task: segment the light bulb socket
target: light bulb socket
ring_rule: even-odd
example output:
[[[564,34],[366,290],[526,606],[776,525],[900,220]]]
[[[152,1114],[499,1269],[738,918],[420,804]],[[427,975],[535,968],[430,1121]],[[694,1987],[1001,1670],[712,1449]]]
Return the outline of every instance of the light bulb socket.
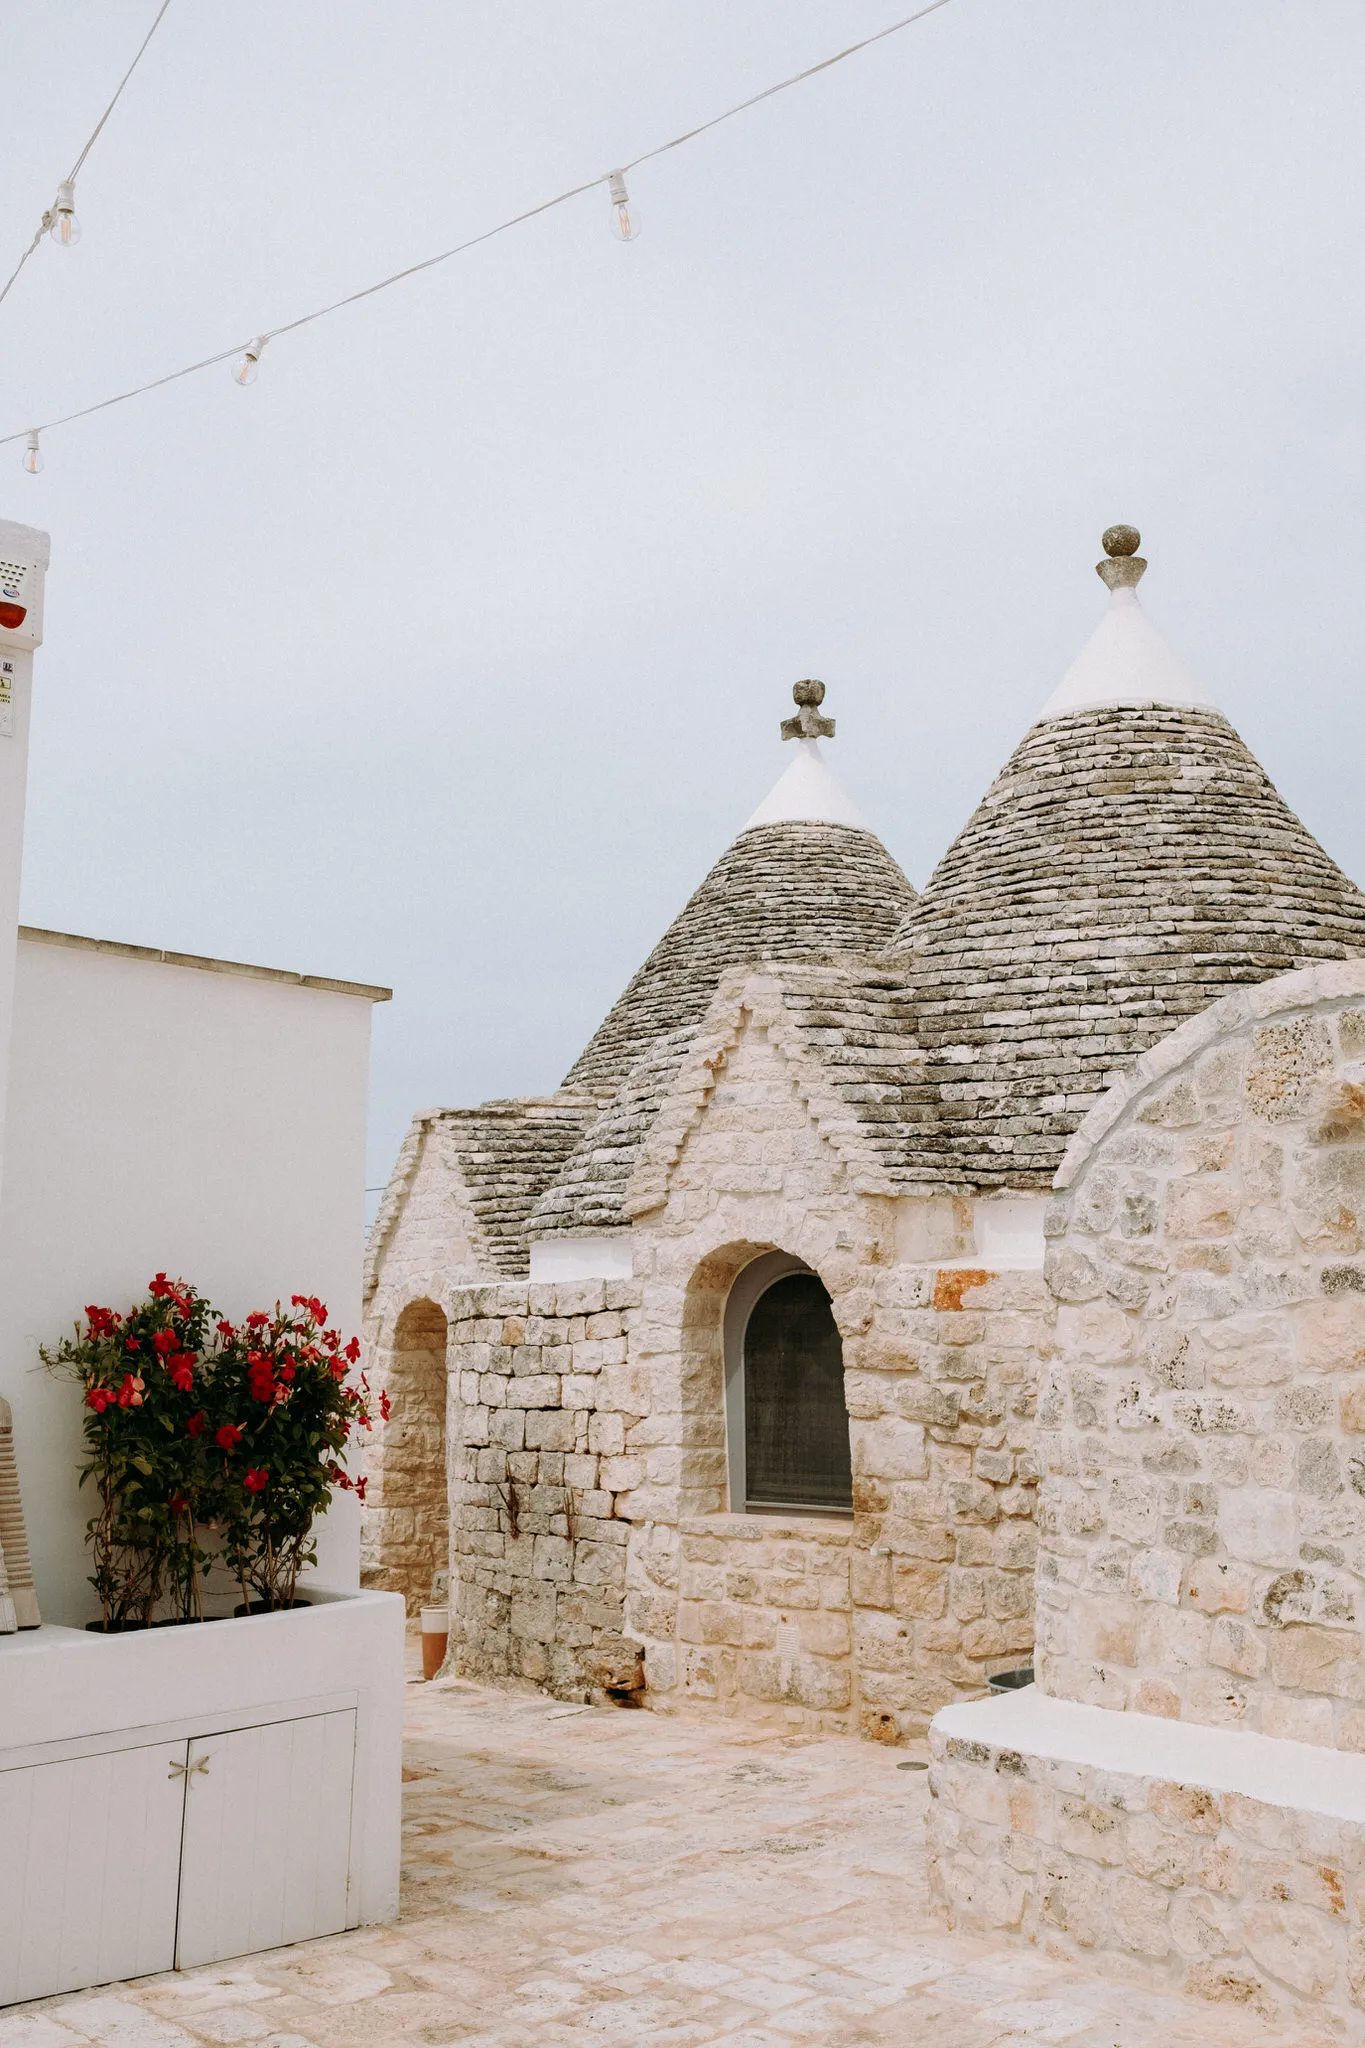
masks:
[[[27,435],[23,460],[23,467],[27,473],[36,474],[40,472],[43,466],[43,458],[40,443],[40,430],[30,430]]]
[[[624,173],[620,171],[613,171],[608,178],[610,201],[616,207],[628,205],[629,199]]]
[[[75,205],[75,190],[73,181],[64,180],[59,185],[53,211],[56,214],[74,215]]]

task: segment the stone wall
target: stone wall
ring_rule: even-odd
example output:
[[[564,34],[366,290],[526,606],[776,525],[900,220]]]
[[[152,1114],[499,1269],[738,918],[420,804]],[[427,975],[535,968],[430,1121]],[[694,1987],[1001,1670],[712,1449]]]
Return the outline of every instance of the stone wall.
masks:
[[[945,1736],[934,1730],[931,1781],[934,1800],[930,1873],[934,1896],[955,1924],[1016,1934],[1096,1969],[1099,1957],[1156,1985],[1226,2003],[1232,2011],[1308,2023],[1315,2040],[1325,2005],[1343,2016],[1343,2038],[1361,2042],[1365,1980],[1365,1825],[1265,1802],[1252,1796],[1021,1754],[1008,1746]]]
[[[856,1675],[852,1666],[850,1570],[851,1522],[838,1517],[766,1514],[712,1514],[683,1521],[676,1625],[683,1689],[689,1701],[809,1730],[848,1732],[853,1725]]]
[[[1059,1171],[1046,1272],[1060,1307],[1039,1401],[1038,1685],[1011,1698],[951,1706],[934,1723],[930,1838],[935,1894],[958,1922],[1043,1940],[1152,1982],[1328,2029],[1332,2038],[1365,2045],[1365,961],[1303,970],[1225,999],[1151,1050],[1086,1118]]]
[[[455,1289],[449,1297],[450,1329],[452,1513],[452,1636],[457,1668],[470,1677],[529,1680],[564,1698],[634,1698],[642,1683],[638,1647],[623,1638],[626,1526],[621,1502],[641,1481],[644,1459],[626,1451],[626,1426],[644,1411],[627,1353],[641,1294],[631,1283],[598,1281],[552,1286],[522,1283]]]
[[[854,1516],[848,1553],[853,1646],[848,1707],[833,1704],[837,1659],[809,1667],[789,1656],[783,1684],[792,1713],[844,1716],[875,1739],[894,1741],[922,1734],[938,1705],[979,1691],[991,1672],[1025,1662],[1032,1643],[1035,1471],[1032,1449],[1036,1373],[1050,1346],[1054,1308],[1040,1273],[1002,1274],[940,1262],[970,1241],[971,1207],[866,1194],[802,1091],[802,1074],[765,1018],[760,978],[745,989],[724,1029],[700,1045],[691,1121],[679,1129],[662,1199],[636,1225],[643,1307],[630,1346],[645,1412],[626,1427],[627,1448],[643,1455],[642,1485],[623,1505],[631,1520],[628,1633],[645,1644],[651,1705],[683,1705],[733,1682],[733,1699],[753,1697],[712,1649],[743,1650],[750,1603],[712,1592],[713,1643],[688,1642],[695,1568],[722,1562],[688,1550],[709,1540],[700,1518],[716,1516],[714,1544],[729,1549],[722,1319],[728,1291],[748,1261],[774,1248],[804,1259],[828,1287],[843,1343],[854,1472]]]
[[[375,1379],[390,1401],[390,1418],[379,1429],[365,1457],[369,1485],[362,1527],[362,1583],[369,1588],[403,1593],[410,1615],[432,1600],[437,1573],[448,1568],[450,1537],[446,1460],[447,1415],[447,1320],[440,1307],[425,1297],[406,1305],[397,1318],[391,1341],[375,1362]]]
[[[1168,1717],[1236,1726],[1352,1750],[1365,1750],[1365,1015],[1360,967],[1346,964],[1287,977],[1223,1003],[1147,1057],[1135,1090],[1109,1100],[1102,1130],[1083,1131],[1066,1195],[1057,1202],[1047,1271],[1059,1300],[1058,1347],[1042,1398],[1040,1447],[1049,1476],[1039,1578],[1039,1674],[1048,1693]]]

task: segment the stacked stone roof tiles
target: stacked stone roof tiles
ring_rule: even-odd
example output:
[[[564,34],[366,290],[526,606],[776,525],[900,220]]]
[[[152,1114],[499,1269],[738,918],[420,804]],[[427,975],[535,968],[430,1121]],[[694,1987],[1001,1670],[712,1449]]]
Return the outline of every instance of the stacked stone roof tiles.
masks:
[[[915,892],[875,834],[853,826],[801,820],[750,826],[726,851],[656,946],[568,1074],[564,1085],[610,1097],[560,1174],[546,1187],[531,1216],[530,1235],[585,1234],[623,1227],[622,1194],[640,1146],[727,969],[755,962],[808,960],[837,952],[875,953],[891,939]]]
[[[1148,1046],[1237,985],[1257,982],[1317,960],[1365,952],[1365,900],[1295,817],[1232,727],[1217,711],[1149,705],[1079,712],[1046,720],[1028,733],[902,923],[887,960],[899,965],[916,1038],[925,1055],[930,1114],[914,1131],[918,1168],[952,1185],[1041,1187],[1049,1183],[1070,1135],[1098,1093]]]
[[[751,827],[740,834],[669,927],[566,1076],[564,1086],[604,1095],[613,1093],[657,1038],[701,1023],[722,972],[733,966],[766,960],[799,960],[834,950],[876,951],[888,942],[915,898],[911,885],[874,833],[845,825],[791,820]]]
[[[566,1093],[550,1097],[492,1101],[474,1109],[441,1111],[440,1120],[458,1164],[473,1216],[491,1271],[511,1277],[524,1276],[527,1268],[527,1222],[538,1194],[557,1176],[599,1106],[594,1098]]]

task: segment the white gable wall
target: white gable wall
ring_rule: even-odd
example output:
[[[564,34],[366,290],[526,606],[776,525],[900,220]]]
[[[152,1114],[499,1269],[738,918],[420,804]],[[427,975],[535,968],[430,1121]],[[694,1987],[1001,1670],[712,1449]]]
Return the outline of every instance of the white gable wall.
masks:
[[[158,1269],[191,1280],[232,1318],[300,1292],[320,1294],[343,1332],[360,1331],[364,1134],[372,993],[305,986],[289,979],[179,965],[91,944],[54,944],[19,938],[4,1182],[0,1197],[0,1391],[11,1401],[29,1542],[45,1621],[81,1623],[95,1612],[82,1531],[93,1506],[75,1486],[81,1444],[79,1395],[42,1371],[37,1344],[60,1340],[89,1302],[121,1306],[140,1295]],[[337,1588],[358,1584],[358,1520],[353,1499],[342,1495],[319,1525],[319,1576]]]

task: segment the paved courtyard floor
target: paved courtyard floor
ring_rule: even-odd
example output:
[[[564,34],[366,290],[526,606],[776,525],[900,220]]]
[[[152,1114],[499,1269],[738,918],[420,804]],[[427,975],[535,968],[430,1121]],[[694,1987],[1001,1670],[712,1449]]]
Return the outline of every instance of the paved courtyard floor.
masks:
[[[724,2043],[726,2048],[1038,2048],[1205,2048],[1205,2044],[1292,2047],[1244,2012],[1154,1995],[1085,1975],[1033,1951],[946,1932],[929,1910],[924,1867],[925,1772],[904,1768],[909,1753],[842,1738],[793,1737],[737,1723],[559,1706],[546,1699],[443,1682],[409,1686],[408,1821],[400,1922],[206,1969],[57,1998],[0,2013],[0,2048],[194,2048],[200,2043],[292,2048],[590,2048]]]

